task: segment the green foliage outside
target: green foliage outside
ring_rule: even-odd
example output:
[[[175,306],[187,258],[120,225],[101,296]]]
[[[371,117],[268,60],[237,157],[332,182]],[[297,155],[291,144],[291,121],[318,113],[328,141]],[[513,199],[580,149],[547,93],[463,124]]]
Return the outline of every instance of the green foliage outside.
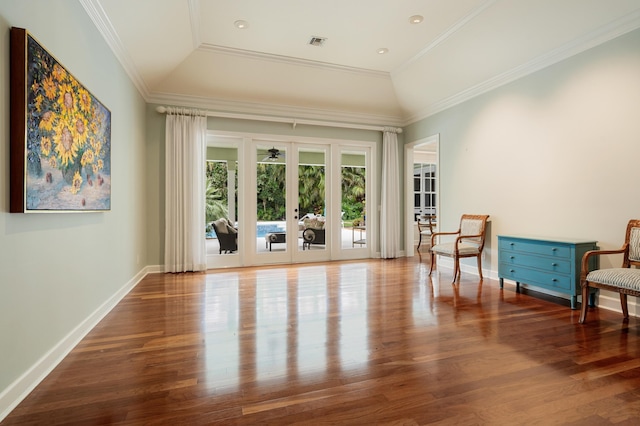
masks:
[[[299,181],[299,196],[298,198],[300,214],[303,215],[310,212],[321,215],[325,215],[325,202],[324,198],[325,188],[325,166],[299,165],[298,169]]]
[[[285,191],[286,173],[285,165],[276,163],[259,163],[257,166],[257,217],[259,221],[273,221],[285,219],[285,205],[286,195]]]
[[[342,209],[345,213],[343,217],[344,221],[352,221],[362,217],[365,210],[366,183],[366,169],[361,167],[352,167],[348,166],[342,168]]]
[[[257,217],[259,221],[276,221],[285,219],[286,183],[286,170],[284,164],[274,163],[258,163],[257,168]],[[310,212],[318,214],[325,214],[325,166],[301,165],[298,167],[299,179],[299,191],[298,198],[300,215]],[[355,220],[362,219],[365,206],[365,196],[366,192],[365,181],[365,169],[361,167],[342,167],[342,209],[345,213],[342,219],[349,222]],[[207,162],[206,221],[209,223],[221,217],[228,217],[227,202],[227,168],[225,162]]]
[[[206,223],[208,224],[222,217],[228,217],[227,196],[227,167],[226,163],[218,162],[207,162],[206,171]]]

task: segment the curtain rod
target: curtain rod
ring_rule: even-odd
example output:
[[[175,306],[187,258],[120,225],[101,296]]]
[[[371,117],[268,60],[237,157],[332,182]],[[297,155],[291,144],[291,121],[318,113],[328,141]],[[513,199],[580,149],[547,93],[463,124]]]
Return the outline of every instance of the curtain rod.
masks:
[[[204,111],[207,116],[225,118],[251,120],[272,122],[287,123],[292,125],[295,130],[296,124],[333,127],[353,129],[378,131],[382,132],[387,131],[392,131],[396,133],[402,133],[402,129],[397,127],[380,126],[376,126],[360,124],[353,124],[315,120],[301,119],[293,119],[278,117],[248,114]],[[168,108],[164,106],[158,106],[156,109],[157,112],[162,114],[167,113]]]

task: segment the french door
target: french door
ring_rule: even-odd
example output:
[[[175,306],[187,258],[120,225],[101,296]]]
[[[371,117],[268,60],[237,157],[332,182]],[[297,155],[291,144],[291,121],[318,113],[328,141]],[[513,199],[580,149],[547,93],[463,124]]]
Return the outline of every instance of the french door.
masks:
[[[312,262],[373,257],[375,220],[369,208],[377,204],[371,182],[375,181],[371,166],[374,160],[372,144],[352,145],[319,140],[285,141],[278,138],[213,137],[209,140],[208,167],[216,170],[216,176],[229,176],[224,182],[217,180],[215,193],[224,193],[220,200],[226,206],[224,213],[237,229],[237,251],[225,252],[216,244],[224,239],[208,233],[208,264],[209,268],[287,263]]]
[[[335,216],[329,197],[331,182],[328,160],[330,153],[329,145],[261,140],[253,140],[250,151],[251,173],[249,177],[248,214],[247,220],[255,225],[251,230],[255,235],[249,235],[251,243],[248,261],[252,264],[263,264],[322,261],[331,259],[332,229]]]

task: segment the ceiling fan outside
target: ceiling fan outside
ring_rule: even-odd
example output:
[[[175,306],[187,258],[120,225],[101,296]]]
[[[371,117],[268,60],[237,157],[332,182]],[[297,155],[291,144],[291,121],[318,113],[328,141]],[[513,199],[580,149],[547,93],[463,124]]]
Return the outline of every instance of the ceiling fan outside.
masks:
[[[277,148],[273,147],[270,149],[266,151],[270,154],[263,158],[263,161],[276,161],[280,158],[284,158],[284,153],[281,153]]]

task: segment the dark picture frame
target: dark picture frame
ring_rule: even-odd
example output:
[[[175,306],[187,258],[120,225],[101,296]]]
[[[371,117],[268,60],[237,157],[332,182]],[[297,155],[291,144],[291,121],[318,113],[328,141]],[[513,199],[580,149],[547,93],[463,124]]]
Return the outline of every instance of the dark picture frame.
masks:
[[[40,44],[25,29],[12,27],[10,37],[10,126],[10,213],[46,212],[76,212],[107,211],[111,209],[111,112]]]

